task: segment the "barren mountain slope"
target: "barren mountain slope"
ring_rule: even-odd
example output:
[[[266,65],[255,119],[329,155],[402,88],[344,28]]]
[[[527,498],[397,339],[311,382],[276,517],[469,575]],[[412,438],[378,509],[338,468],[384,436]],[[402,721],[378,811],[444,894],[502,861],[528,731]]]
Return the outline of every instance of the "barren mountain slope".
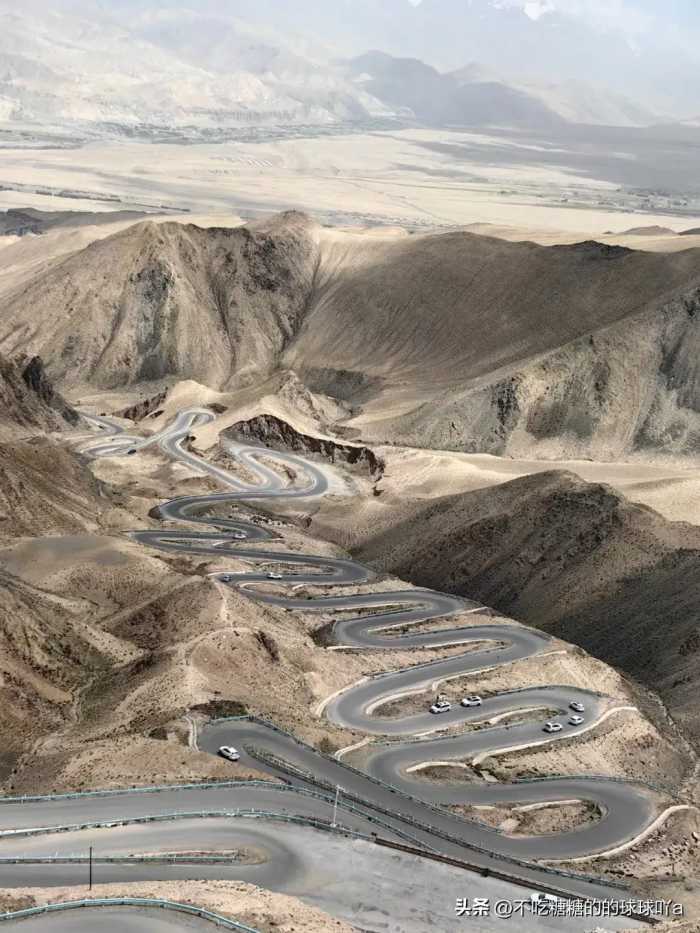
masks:
[[[0,569],[0,730],[4,736],[0,756],[0,780],[4,780],[15,765],[19,755],[30,747],[33,740],[59,726],[70,713],[71,694],[99,664],[99,655],[74,623],[87,608],[83,601],[58,598],[8,575]]]
[[[384,423],[369,424],[362,430],[372,438],[385,437],[394,443],[545,459],[593,459],[611,462],[636,451],[648,457],[660,454],[698,454],[700,450],[700,289],[695,288],[643,313],[629,316],[610,326],[585,335],[548,354],[496,372],[461,391],[448,390],[410,412]]]
[[[84,459],[44,433],[72,426],[79,417],[51,387],[39,359],[12,361],[0,357],[0,731],[4,737],[0,761],[0,781],[5,779],[20,757],[40,736],[60,726],[71,714],[73,693],[105,662],[84,625],[93,608],[91,602],[70,593],[56,595],[39,572],[35,583],[18,578],[17,569],[29,571],[40,562],[41,545],[70,553],[74,540],[70,537],[99,529],[100,515],[114,508],[117,500],[111,490],[94,478]]]
[[[110,504],[110,492],[94,478],[83,458],[72,452],[68,446],[51,439],[46,433],[75,427],[79,422],[79,414],[53,388],[38,357],[10,360],[0,355],[0,538],[33,535],[80,532],[96,528],[96,516]]]
[[[76,546],[85,532],[99,530],[100,515],[113,509],[116,501],[113,493],[93,477],[86,463],[66,446],[39,434],[31,438],[0,441],[0,731],[4,737],[0,760],[0,780],[4,780],[17,761],[42,735],[59,727],[71,715],[73,694],[94,674],[103,668],[105,660],[85,624],[95,610],[91,601],[69,590],[62,594],[54,593],[51,582],[40,569],[50,551],[78,560]],[[34,582],[18,577],[18,573],[35,574]]]
[[[520,478],[502,485],[413,505],[412,514],[370,539],[356,551],[360,559],[419,584],[476,598],[514,617],[561,636],[638,679],[661,694],[675,717],[698,743],[700,736],[698,727],[700,663],[700,528],[667,521],[651,510],[631,503],[607,486],[586,483],[568,472],[553,471]]]
[[[310,221],[300,215],[285,214],[271,225],[233,229],[205,229],[177,224],[145,222],[105,239],[58,263],[26,287],[6,296],[0,333],[0,347],[7,351],[44,353],[50,375],[68,387],[85,381],[105,389],[174,376],[195,377],[212,386],[222,385],[234,374],[240,379],[271,367],[284,341],[290,338],[308,299],[316,263],[316,249]]]
[[[652,254],[593,243],[548,247],[526,242],[514,243],[464,232],[439,235],[382,239],[325,233],[314,303],[295,342],[286,355],[286,362],[302,374],[315,372],[321,359],[325,368],[360,372],[398,382],[407,380],[423,388],[433,385],[451,388],[457,383],[486,376],[503,367],[561,347],[572,340],[634,314],[657,307],[676,294],[700,285],[700,253],[686,251],[672,255]]]
[[[138,224],[52,266],[29,286],[7,295],[0,313],[0,349],[45,354],[50,375],[63,387],[133,388],[143,382],[168,383],[189,377],[216,389],[250,384],[281,368],[295,371],[310,389],[349,402],[353,410],[344,426],[349,436],[375,442],[564,459],[570,457],[620,458],[631,451],[685,453],[700,450],[700,251],[657,254],[592,243],[546,247],[526,242],[510,242],[463,232],[429,236],[369,236],[324,230],[303,215],[292,212],[245,228],[222,230],[170,224]]]
[[[54,389],[46,377],[41,360],[37,358],[11,360],[0,355],[0,441],[23,434],[60,430],[76,424],[79,416]]]
[[[700,335],[700,253],[688,250],[672,257],[589,243],[550,247],[502,241],[463,232],[438,236],[372,242],[326,237],[314,306],[284,360],[313,389],[347,396],[366,408],[350,424],[367,441],[518,455],[525,451],[548,457],[578,454],[614,458],[634,447],[689,450],[698,447],[700,396],[696,361]]]

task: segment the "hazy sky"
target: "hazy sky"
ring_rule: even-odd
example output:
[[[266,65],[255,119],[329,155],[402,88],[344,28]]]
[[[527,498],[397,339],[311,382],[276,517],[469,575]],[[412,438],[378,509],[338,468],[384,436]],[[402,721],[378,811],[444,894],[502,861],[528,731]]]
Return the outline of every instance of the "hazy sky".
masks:
[[[700,119],[700,0],[24,0],[27,5],[41,9],[77,11],[96,22],[99,14],[119,17],[126,28],[138,28],[146,17],[168,17],[173,11],[228,19],[266,31],[262,35],[302,54],[321,59],[351,57],[375,48],[399,56],[419,58],[443,71],[457,70],[477,61],[494,80],[559,83],[569,81],[585,82],[629,98],[663,118]],[[13,9],[17,0],[0,0],[0,8]],[[202,52],[202,64],[206,66],[206,51]]]
[[[475,30],[489,8],[518,9],[525,13],[533,25],[541,27],[537,35],[525,30],[510,43],[504,33],[501,70],[538,73],[554,80],[570,77],[606,84],[618,92],[655,102],[665,109],[700,114],[700,0],[405,0],[424,12],[450,8],[453,15],[460,9],[471,13]],[[450,65],[455,68],[458,55],[456,40],[461,40],[469,54],[493,66],[498,66],[498,31],[491,33],[491,41],[476,49],[469,47],[471,28],[447,34],[443,41]],[[439,53],[435,44],[430,50],[434,59]],[[568,26],[564,25],[562,17],[568,17]]]
[[[538,19],[550,12],[562,12],[580,17],[589,24],[604,29],[619,29],[633,36],[659,37],[659,33],[670,41],[675,40],[684,45],[694,43],[700,34],[700,0],[493,0],[492,5],[496,6],[521,8],[533,19]],[[407,0],[416,7],[424,0]],[[464,0],[465,6],[471,6],[471,0]]]

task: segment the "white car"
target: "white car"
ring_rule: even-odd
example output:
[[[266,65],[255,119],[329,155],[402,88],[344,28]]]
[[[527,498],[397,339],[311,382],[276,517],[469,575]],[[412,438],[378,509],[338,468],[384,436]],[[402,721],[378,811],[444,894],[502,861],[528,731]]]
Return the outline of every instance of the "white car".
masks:
[[[232,580],[232,576],[227,574],[225,574],[221,576],[220,575],[219,580],[224,583],[230,583]]]
[[[228,746],[221,746],[218,751],[221,756],[231,761],[236,761],[240,759],[240,754],[234,747]]]
[[[430,708],[430,712],[434,714],[438,714],[447,712],[451,710],[451,703],[447,701],[440,701],[433,704]]]
[[[274,571],[270,571],[266,575],[268,579],[275,580],[282,580],[283,578],[283,574]]]
[[[530,897],[530,907],[533,912],[542,915],[549,914],[558,902],[558,898],[550,894],[542,892],[535,892]]]
[[[584,717],[577,715],[573,715],[569,717],[569,724],[573,726],[578,726],[584,723]]]
[[[481,697],[477,695],[469,695],[471,696],[464,697],[461,701],[461,706],[469,708],[470,707],[477,707],[481,706],[483,701]]]
[[[245,540],[248,536],[242,532],[234,532],[232,536],[234,540]]]
[[[562,731],[563,726],[559,723],[550,721],[546,723],[543,730],[547,733],[556,733]]]
[[[586,710],[582,703],[576,701],[571,703],[569,708],[577,713],[582,713]]]

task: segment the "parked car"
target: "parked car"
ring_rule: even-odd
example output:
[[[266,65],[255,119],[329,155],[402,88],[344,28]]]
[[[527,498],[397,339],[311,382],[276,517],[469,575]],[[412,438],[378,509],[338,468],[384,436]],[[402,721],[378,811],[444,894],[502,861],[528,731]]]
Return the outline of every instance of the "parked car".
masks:
[[[569,724],[573,726],[578,726],[584,723],[584,717],[577,715],[573,715],[569,717]]]
[[[583,704],[577,701],[575,701],[570,703],[570,709],[578,713],[582,713],[586,710]]]
[[[451,703],[448,701],[437,701],[430,706],[430,712],[434,714],[438,714],[447,712],[451,710]]]
[[[543,731],[550,733],[556,733],[561,731],[563,727],[560,723],[550,721],[545,724]]]
[[[234,747],[228,746],[221,746],[219,749],[219,754],[223,757],[227,759],[232,761],[236,761],[240,759],[240,754]]]
[[[481,697],[477,695],[470,695],[465,697],[461,701],[461,705],[464,707],[477,707],[481,706],[483,701]]]

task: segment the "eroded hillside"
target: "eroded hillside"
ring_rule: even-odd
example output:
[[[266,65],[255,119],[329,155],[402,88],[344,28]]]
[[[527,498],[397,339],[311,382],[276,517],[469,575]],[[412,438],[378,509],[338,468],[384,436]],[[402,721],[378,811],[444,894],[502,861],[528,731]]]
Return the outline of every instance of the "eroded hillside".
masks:
[[[44,355],[50,375],[67,391],[117,389],[130,401],[153,396],[181,378],[195,379],[215,389],[251,388],[279,371],[293,371],[308,388],[343,402],[335,427],[350,439],[543,458],[684,455],[700,450],[700,256],[696,250],[659,254],[590,242],[550,247],[459,232],[424,236],[352,234],[322,228],[301,214],[292,212],[245,227],[225,229],[152,222],[137,224],[65,259],[55,260],[27,286],[5,295],[0,315],[0,350]]]
[[[76,411],[56,392],[46,376],[41,360],[37,356],[31,359],[21,356],[15,360],[0,356],[0,440],[24,434],[61,430],[77,424],[79,417]]]
[[[135,225],[58,262],[16,293],[7,296],[0,320],[0,347],[11,353],[43,350],[51,377],[66,387],[86,382],[104,389],[181,376],[192,377],[213,386],[261,375],[274,365],[281,350],[297,328],[309,298],[318,256],[310,222],[301,215],[287,214],[271,228],[255,227],[201,229],[192,225],[144,223]]]

